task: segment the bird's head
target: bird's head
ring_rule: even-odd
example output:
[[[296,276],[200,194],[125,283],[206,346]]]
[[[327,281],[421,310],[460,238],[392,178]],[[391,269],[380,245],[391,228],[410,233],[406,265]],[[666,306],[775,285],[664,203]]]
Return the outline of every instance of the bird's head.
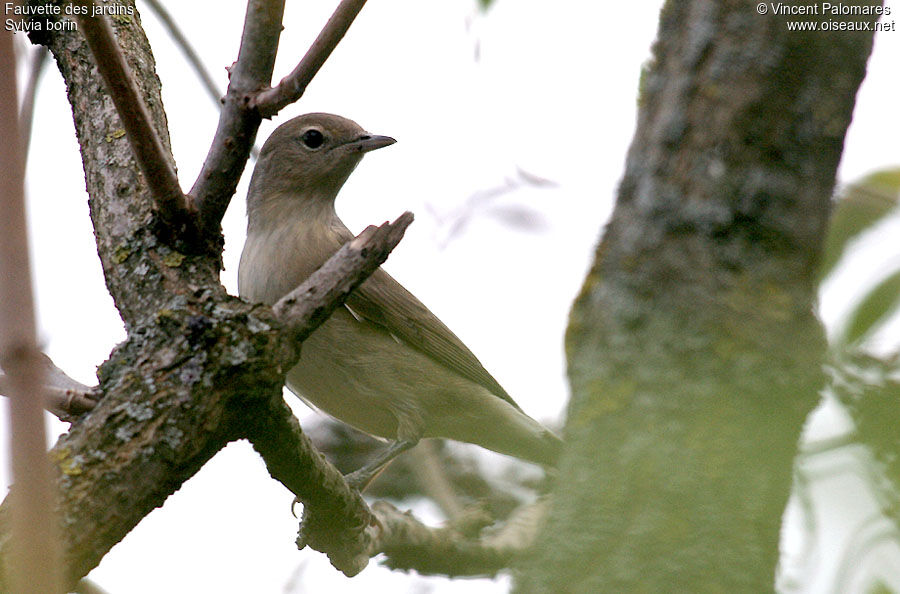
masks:
[[[365,153],[395,143],[394,138],[369,134],[353,121],[336,115],[321,113],[311,113],[294,118],[276,128],[263,145],[251,181],[248,199],[250,209],[269,199],[287,198],[297,201],[314,201],[332,204],[335,197]]]

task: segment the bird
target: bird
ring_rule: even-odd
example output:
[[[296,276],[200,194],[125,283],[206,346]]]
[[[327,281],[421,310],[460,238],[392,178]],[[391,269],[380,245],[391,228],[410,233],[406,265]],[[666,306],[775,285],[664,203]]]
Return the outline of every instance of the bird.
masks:
[[[328,319],[303,342],[299,361],[286,374],[286,387],[313,408],[391,444],[365,466],[347,476],[348,483],[362,490],[392,458],[415,445],[420,439],[438,437],[476,444],[487,449],[548,467],[554,467],[563,442],[554,433],[526,414],[455,334],[422,303],[382,268],[377,268]],[[366,153],[394,144],[392,137],[370,134],[353,121],[334,114],[312,113],[293,118],[275,129],[263,145],[251,177],[247,197],[247,236],[240,260],[238,275],[239,297],[271,305],[303,282],[344,244],[355,237],[336,214],[335,201],[339,191]]]

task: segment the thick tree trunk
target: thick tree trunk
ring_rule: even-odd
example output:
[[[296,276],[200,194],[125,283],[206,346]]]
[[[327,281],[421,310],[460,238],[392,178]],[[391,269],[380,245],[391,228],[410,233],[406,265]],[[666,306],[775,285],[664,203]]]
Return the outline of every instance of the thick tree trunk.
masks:
[[[663,9],[654,60],[643,79],[639,120],[614,213],[571,316],[567,342],[573,396],[565,435],[569,448],[562,463],[555,503],[536,557],[518,581],[519,592],[739,592],[760,592],[773,590],[782,512],[790,491],[795,450],[805,418],[817,401],[825,337],[813,313],[816,268],[844,137],[872,43],[871,32],[790,32],[783,17],[758,14],[755,3],[692,0],[668,3]]]

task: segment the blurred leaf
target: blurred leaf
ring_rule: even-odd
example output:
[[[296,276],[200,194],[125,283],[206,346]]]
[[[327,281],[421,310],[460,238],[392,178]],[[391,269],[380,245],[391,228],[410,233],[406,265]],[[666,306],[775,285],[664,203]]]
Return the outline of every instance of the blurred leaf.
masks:
[[[850,315],[843,331],[843,336],[839,338],[843,345],[856,342],[869,334],[881,324],[897,309],[900,296],[900,269],[881,282],[877,287],[870,291]]]
[[[487,12],[491,6],[493,3],[494,5],[495,0],[478,0],[478,4],[481,11],[483,12]]]
[[[835,207],[826,239],[823,259],[819,273],[820,280],[825,278],[833,269],[844,253],[849,243],[881,220],[896,207],[900,193],[900,168],[892,168],[879,171],[869,175],[858,182],[848,185],[843,191]]]
[[[517,167],[516,172],[517,176],[523,183],[523,185],[529,185],[535,187],[558,187],[558,183],[552,180],[542,177],[518,167]]]
[[[879,579],[873,583],[868,586],[866,590],[866,594],[895,594],[893,590],[889,587],[882,581]]]
[[[876,564],[869,563],[874,559],[880,558],[883,547],[897,548],[897,532],[900,528],[900,435],[896,428],[900,425],[900,359],[897,354],[880,357],[870,355],[859,349],[847,349],[825,366],[829,378],[826,393],[835,398],[852,422],[853,429],[848,435],[857,446],[864,446],[873,457],[861,456],[853,470],[832,468],[835,474],[849,472],[869,485],[868,489],[876,497],[880,511],[855,524],[855,529],[846,538],[846,546],[839,571],[846,578],[862,564],[872,567],[867,572],[867,585],[850,590],[836,585],[832,592],[856,591],[871,594],[887,594],[894,591],[884,577],[896,576],[895,564],[884,562]],[[846,585],[847,579],[837,583]]]

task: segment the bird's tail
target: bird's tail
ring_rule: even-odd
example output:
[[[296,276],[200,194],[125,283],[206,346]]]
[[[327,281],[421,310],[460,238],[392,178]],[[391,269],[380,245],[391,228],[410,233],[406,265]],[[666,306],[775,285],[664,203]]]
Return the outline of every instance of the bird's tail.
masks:
[[[503,452],[544,466],[556,467],[562,450],[563,442],[557,435],[548,429],[542,426],[540,434],[532,438],[522,440],[516,443],[515,451]]]
[[[553,432],[518,409],[509,406],[502,417],[495,416],[489,419],[490,425],[481,427],[477,433],[466,440],[491,450],[545,466],[556,467],[564,442]]]

